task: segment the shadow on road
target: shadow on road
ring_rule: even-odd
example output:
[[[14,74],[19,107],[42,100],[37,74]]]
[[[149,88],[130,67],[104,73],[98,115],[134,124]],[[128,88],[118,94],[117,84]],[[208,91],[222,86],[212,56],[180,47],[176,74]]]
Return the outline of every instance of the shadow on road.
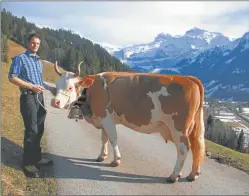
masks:
[[[55,155],[53,154],[45,153],[45,156],[52,158],[54,162],[54,166],[43,167],[42,172],[44,172],[44,178],[48,178],[65,179],[63,178],[70,179],[83,179],[101,181],[112,181],[116,182],[137,183],[160,183],[167,184],[166,177],[159,177],[143,175],[132,174],[106,170],[106,168],[110,167],[108,163],[102,163],[97,162],[93,159],[75,158]],[[3,136],[1,139],[2,144],[2,157],[1,162],[5,165],[17,169],[21,169],[22,157],[23,148]],[[181,178],[178,182],[187,182],[186,178]],[[115,170],[115,168],[112,169]],[[55,173],[52,172],[55,171]]]

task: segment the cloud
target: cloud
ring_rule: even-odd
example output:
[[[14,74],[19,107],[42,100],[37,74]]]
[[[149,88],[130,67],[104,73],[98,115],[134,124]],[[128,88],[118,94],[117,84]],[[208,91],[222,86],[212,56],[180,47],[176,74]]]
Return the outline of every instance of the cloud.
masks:
[[[188,30],[194,27],[198,27],[210,31],[220,32],[228,36],[235,37],[239,37],[249,30],[248,23],[248,16],[249,2],[224,2],[178,1],[174,2],[164,1],[150,2],[146,1],[126,2],[101,2],[62,2],[58,3],[52,2],[26,2],[12,3],[14,2],[3,3],[3,7],[10,10],[14,15],[25,16],[27,19],[36,24],[50,26],[54,28],[67,28],[80,33],[83,36],[97,42],[104,42],[116,45],[126,45],[143,43],[153,41],[156,35],[162,32],[166,32],[172,34],[183,34]]]

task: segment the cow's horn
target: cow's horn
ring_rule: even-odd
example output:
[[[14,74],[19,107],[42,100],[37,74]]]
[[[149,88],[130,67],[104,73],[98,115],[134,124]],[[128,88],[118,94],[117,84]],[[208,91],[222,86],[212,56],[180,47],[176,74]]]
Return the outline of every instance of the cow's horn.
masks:
[[[81,61],[78,65],[77,70],[75,74],[75,76],[80,76],[80,70],[81,72],[80,65],[85,61]]]
[[[61,76],[62,74],[59,70],[57,64],[57,60],[54,65],[54,68],[57,74]]]

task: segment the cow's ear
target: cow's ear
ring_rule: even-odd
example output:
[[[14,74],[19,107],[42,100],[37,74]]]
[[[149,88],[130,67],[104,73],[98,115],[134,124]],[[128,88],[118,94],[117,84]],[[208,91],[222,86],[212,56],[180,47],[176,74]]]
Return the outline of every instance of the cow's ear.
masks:
[[[91,75],[88,76],[79,82],[79,85],[85,88],[88,88],[92,86],[94,82],[95,76]]]

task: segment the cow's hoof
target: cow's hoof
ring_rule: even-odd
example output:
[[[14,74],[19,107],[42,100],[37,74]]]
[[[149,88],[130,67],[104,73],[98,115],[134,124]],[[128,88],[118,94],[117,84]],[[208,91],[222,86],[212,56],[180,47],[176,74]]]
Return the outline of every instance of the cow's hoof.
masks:
[[[121,163],[121,161],[119,160],[115,160],[111,162],[110,165],[112,167],[116,167],[120,165]]]
[[[168,177],[166,181],[169,183],[173,183],[177,182],[180,176],[180,173],[178,176],[174,176],[172,175],[169,177]]]
[[[100,156],[95,160],[98,162],[102,162],[108,157],[106,156]]]
[[[194,174],[193,173],[189,174],[186,178],[188,181],[192,182],[196,180],[199,176],[199,174]]]

